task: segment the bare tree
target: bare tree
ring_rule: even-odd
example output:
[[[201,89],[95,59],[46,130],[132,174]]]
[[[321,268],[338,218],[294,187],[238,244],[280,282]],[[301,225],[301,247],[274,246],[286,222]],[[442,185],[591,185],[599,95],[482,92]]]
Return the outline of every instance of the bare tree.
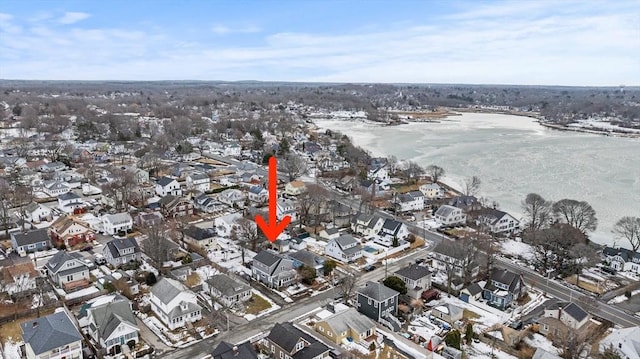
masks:
[[[346,302],[348,300],[354,291],[357,282],[358,276],[356,272],[348,270],[344,277],[342,277],[341,281],[336,288],[337,288]]]
[[[521,205],[526,218],[525,219],[529,230],[534,232],[548,225],[552,217],[551,214],[551,210],[553,205],[552,201],[548,201],[538,194],[534,193],[528,193]]]
[[[534,250],[535,265],[541,273],[546,275],[552,268],[558,271],[564,271],[570,267],[572,259],[572,252],[577,245],[586,242],[584,234],[577,229],[567,224],[561,223],[557,223],[550,227],[540,230],[535,233],[528,233],[525,238],[530,242]]]
[[[586,243],[579,243],[572,247],[569,253],[570,259],[570,263],[572,271],[576,276],[576,285],[580,286],[579,285],[580,276],[584,268],[588,268],[594,265],[599,262],[599,259],[596,251]]]
[[[637,253],[640,248],[640,217],[634,217],[626,216],[618,220],[614,227],[613,231],[618,237],[626,239],[631,245],[633,251]]]
[[[141,230],[146,234],[147,237],[144,241],[144,245],[143,245],[145,254],[155,263],[158,269],[162,269],[164,262],[168,260],[169,256],[169,252],[168,239],[165,238],[166,229],[164,225],[160,224],[155,224]]]
[[[236,237],[239,241],[250,244],[252,251],[256,252],[259,244],[260,240],[265,238],[261,235],[261,231],[258,231],[256,223],[252,220],[248,218],[239,218],[236,222],[232,231],[232,236]]]
[[[415,162],[413,161],[407,161],[405,171],[405,176],[408,182],[413,183],[417,182],[420,176],[424,174],[425,173],[425,169]]]
[[[590,345],[590,334],[581,334],[573,328],[566,327],[566,330],[562,330],[557,334],[551,336],[552,341],[559,350],[559,356],[564,359],[580,359],[585,357],[589,350]]]
[[[463,185],[463,191],[466,196],[473,196],[477,194],[480,188],[481,182],[480,178],[476,176],[473,176],[466,179]]]
[[[9,235],[9,228],[10,216],[9,211],[11,207],[11,189],[8,182],[4,178],[0,178],[0,222],[5,231],[5,235],[8,239]]]
[[[293,153],[289,153],[282,162],[281,169],[286,172],[290,182],[307,172],[307,165],[305,159],[299,155]]]
[[[445,171],[443,168],[436,165],[430,165],[426,167],[426,172],[430,177],[433,183],[438,183],[439,179],[443,177],[445,173]]]
[[[595,210],[585,201],[580,201],[569,199],[563,199],[553,204],[552,208],[553,213],[558,220],[562,221],[579,230],[586,235],[587,233],[596,229],[598,222]]]

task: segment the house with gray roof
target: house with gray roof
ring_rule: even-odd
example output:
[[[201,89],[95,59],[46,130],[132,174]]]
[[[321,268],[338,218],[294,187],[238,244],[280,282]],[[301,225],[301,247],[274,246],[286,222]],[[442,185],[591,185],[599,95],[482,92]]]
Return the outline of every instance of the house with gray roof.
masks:
[[[615,329],[603,339],[600,341],[599,346],[600,351],[603,351],[611,347],[621,358],[634,359],[640,359],[640,327],[636,326],[635,327]]]
[[[27,358],[31,359],[68,358],[82,358],[82,336],[65,310],[59,307],[55,313],[42,317],[25,321],[20,324],[20,328],[22,332],[22,338],[25,344],[24,349]]]
[[[262,250],[253,258],[251,267],[252,271],[252,278],[256,279],[271,288],[277,288],[289,286],[295,282],[297,278],[297,273],[293,266],[293,261],[269,250]]]
[[[155,191],[158,196],[163,197],[169,195],[173,196],[178,197],[182,196],[182,190],[179,183],[176,179],[168,177],[162,177],[156,181]]]
[[[126,233],[132,230],[133,226],[133,219],[129,213],[123,212],[124,213],[109,214],[102,216],[101,220],[102,222],[104,233],[108,235],[114,235],[120,233]]]
[[[294,268],[298,268],[304,265],[306,267],[315,269],[317,276],[324,276],[324,265],[326,261],[324,257],[308,251],[306,250],[300,250],[288,254],[288,258],[292,259]]]
[[[193,172],[186,176],[186,188],[191,189],[197,190],[202,192],[206,192],[211,189],[209,176],[207,174],[199,172]]]
[[[608,265],[608,266],[617,271],[626,271],[640,274],[640,253],[624,248],[617,248],[606,246],[603,250],[603,259]]]
[[[398,277],[406,284],[407,290],[407,295],[416,299],[421,297],[423,291],[428,290],[431,286],[431,272],[428,267],[413,263],[393,273]]]
[[[74,214],[77,210],[85,209],[85,204],[80,196],[72,192],[67,192],[57,197],[58,201],[58,208],[62,211],[68,214]]]
[[[366,238],[371,237],[377,234],[381,229],[383,225],[385,220],[377,215],[368,215],[363,213],[359,213],[353,220],[351,224],[351,228],[353,232],[361,235]]]
[[[400,194],[396,197],[394,202],[396,211],[401,212],[420,211],[424,209],[424,205],[425,199],[424,195],[421,191],[415,190],[417,191],[411,191],[404,193]]]
[[[108,263],[116,267],[132,262],[139,261],[141,256],[141,251],[135,238],[129,237],[123,238],[116,238],[106,243],[102,251],[104,256]]]
[[[535,352],[532,358],[533,359],[562,359],[560,356],[547,351],[539,347],[538,347]]]
[[[221,248],[216,241],[217,235],[215,228],[203,228],[193,225],[189,225],[183,230],[184,236],[184,241],[189,243],[200,248],[213,250]]]
[[[212,359],[257,359],[258,357],[256,352],[253,346],[250,342],[246,342],[236,345],[228,343],[229,342],[222,341],[214,350],[212,353]]]
[[[457,306],[450,303],[445,303],[444,305],[435,306],[432,310],[432,315],[437,318],[451,325],[457,321],[462,320],[463,316],[463,308]]]
[[[407,239],[410,233],[407,226],[403,223],[392,219],[384,219],[383,225],[380,230],[374,238],[374,242],[383,246],[389,247],[393,246],[395,241],[401,242]]]
[[[283,358],[300,359],[320,359],[329,357],[330,348],[313,337],[289,323],[276,323],[270,332],[266,339],[267,346],[274,358]]]
[[[479,213],[477,221],[479,225],[484,225],[492,232],[497,234],[498,233],[508,234],[518,232],[520,229],[520,221],[508,213],[492,208],[485,208]]]
[[[545,305],[544,314],[538,321],[540,325],[540,333],[544,335],[550,334],[557,337],[560,333],[564,333],[570,330],[579,330],[590,321],[591,315],[581,308],[578,304],[571,302],[559,302],[555,300],[549,300]]]
[[[366,340],[375,334],[376,323],[368,317],[361,314],[354,308],[351,307],[345,310],[339,311],[330,316],[317,321],[315,327],[316,331],[337,345],[341,345],[343,341],[350,337],[353,342],[362,344],[368,348],[369,344],[365,344]]]
[[[325,247],[325,254],[343,263],[350,263],[355,261],[363,256],[362,249],[362,245],[352,236],[348,234],[345,234],[328,241]]]
[[[440,226],[452,226],[466,223],[466,215],[463,210],[457,207],[449,205],[443,205],[438,208],[434,214],[434,218]]]
[[[183,327],[189,322],[194,323],[202,318],[202,308],[198,303],[196,295],[181,283],[169,278],[163,278],[153,286],[150,292],[150,299],[151,309],[162,322],[171,330]]]
[[[45,267],[50,278],[54,282],[62,289],[69,289],[88,286],[89,282],[89,273],[90,269],[84,261],[82,255],[78,252],[67,252],[63,250],[58,252],[50,258]]]
[[[51,247],[51,243],[47,228],[28,231],[30,232],[15,232],[10,234],[12,247],[19,255],[24,256],[28,253],[31,253],[36,251],[45,250]]]
[[[397,312],[398,304],[399,292],[385,286],[381,283],[377,282],[368,281],[364,287],[360,288],[356,291],[357,297],[356,304],[358,311],[375,321],[383,324],[389,327],[395,331],[399,330],[401,326],[399,322],[395,317]]]
[[[215,274],[203,283],[203,289],[212,296],[224,306],[230,308],[237,307],[252,298],[251,287],[237,279],[232,278],[225,274]]]
[[[133,314],[131,302],[123,296],[115,295],[113,300],[90,307],[86,309],[88,322],[88,331],[90,336],[103,348],[110,354],[121,353],[121,346],[128,345],[131,350],[139,340],[138,336],[139,330],[136,321],[135,315]]]
[[[483,298],[487,300],[487,304],[503,310],[522,297],[526,292],[526,286],[522,275],[510,271],[506,269],[494,268],[486,285],[483,290]]]

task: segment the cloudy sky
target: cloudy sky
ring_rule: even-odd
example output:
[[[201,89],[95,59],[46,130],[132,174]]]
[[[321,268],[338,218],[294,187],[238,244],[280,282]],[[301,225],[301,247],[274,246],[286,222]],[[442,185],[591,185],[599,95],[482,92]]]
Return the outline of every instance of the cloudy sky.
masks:
[[[5,0],[0,2],[0,79],[86,80],[262,80],[296,81],[581,85],[640,85],[640,1],[545,1],[541,0],[501,1],[469,1],[295,0],[179,1],[161,0],[67,1]]]

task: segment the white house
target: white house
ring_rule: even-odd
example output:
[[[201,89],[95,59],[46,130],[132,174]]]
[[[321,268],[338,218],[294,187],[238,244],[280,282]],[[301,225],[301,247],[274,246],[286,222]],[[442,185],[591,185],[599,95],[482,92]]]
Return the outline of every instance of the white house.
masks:
[[[495,209],[487,208],[482,211],[478,217],[478,223],[488,226],[489,230],[494,233],[505,233],[505,234],[517,232],[520,230],[520,222],[508,213]]]
[[[579,306],[573,302],[565,303],[558,303],[552,300],[553,304],[547,306],[544,311],[544,317],[556,319],[566,326],[573,329],[578,330],[591,320],[591,315],[585,311]],[[546,328],[542,327],[541,332]]]
[[[140,249],[135,238],[126,237],[128,238],[116,238],[106,243],[102,251],[103,255],[107,262],[115,267],[134,261],[139,261],[141,254]]]
[[[35,223],[39,223],[42,221],[50,220],[52,215],[51,209],[48,207],[41,204],[34,202],[30,202],[25,208],[25,220]]]
[[[117,234],[121,232],[127,232],[133,229],[133,219],[129,213],[124,212],[110,215],[105,215],[101,217],[103,229],[105,234],[109,235],[113,235]]]
[[[265,188],[261,186],[255,185],[256,186],[251,186],[248,191],[248,196],[250,201],[256,203],[263,203],[267,202],[268,198],[268,192]]]
[[[85,205],[81,197],[72,192],[68,192],[58,196],[58,208],[64,212],[69,214],[73,214],[76,210],[83,209]]]
[[[437,184],[433,183],[428,183],[430,184],[424,184],[419,187],[419,189],[424,195],[427,199],[440,199],[444,197],[445,193],[445,191],[443,187]]]
[[[180,185],[176,179],[168,177],[162,177],[156,181],[155,191],[158,196],[163,197],[167,195],[172,195],[178,197],[182,196],[182,191]]]
[[[601,352],[611,347],[621,358],[632,359],[640,359],[640,327],[636,326],[628,328],[615,329],[599,343],[599,348]]]
[[[27,292],[36,288],[36,280],[39,276],[39,272],[35,268],[33,262],[28,261],[26,262],[10,265],[0,268],[0,293],[5,292],[11,295]]]
[[[24,349],[26,358],[31,359],[54,359],[71,358],[78,359],[83,357],[82,346],[82,342],[83,338],[67,311],[62,308],[58,308],[54,313],[43,317],[26,320],[19,325],[22,332],[22,339],[25,344]]]
[[[244,205],[245,200],[245,196],[243,192],[237,189],[227,189],[218,194],[218,201],[219,201],[231,207],[236,206],[242,208]]]
[[[406,294],[414,298],[420,298],[422,292],[430,288],[431,286],[431,272],[428,267],[419,265],[414,263],[407,266],[395,272],[395,276],[396,276],[403,280],[408,290]]]
[[[186,184],[188,189],[193,189],[198,190],[202,192],[206,192],[211,189],[209,176],[207,174],[198,172],[194,172],[189,174],[186,178]]]
[[[278,200],[276,206],[277,212],[277,216],[278,220],[283,220],[281,219],[288,215],[291,216],[291,222],[296,221],[297,217],[297,205],[295,201],[287,199],[282,198]]]
[[[296,196],[301,194],[305,192],[306,190],[306,185],[301,181],[291,181],[285,185],[285,192],[287,195]]]
[[[351,224],[351,228],[355,233],[363,235],[366,238],[374,236],[378,234],[385,222],[385,219],[376,215],[370,215],[360,214],[353,220]]]
[[[241,154],[241,146],[236,142],[230,142],[232,143],[225,144],[223,155],[227,157],[239,157]]]
[[[330,240],[325,247],[325,254],[344,263],[349,263],[355,261],[363,256],[361,244],[352,236],[347,234],[334,239]]]
[[[128,345],[130,350],[139,342],[138,329],[136,318],[133,313],[131,303],[127,299],[120,295],[113,295],[105,298],[99,298],[86,309],[89,335],[103,348],[110,354],[121,353],[121,346]]]
[[[441,226],[452,226],[466,223],[466,214],[460,208],[448,205],[441,205],[435,213],[434,217],[437,223]]]
[[[189,322],[194,323],[202,318],[202,308],[198,303],[196,295],[182,284],[172,279],[164,277],[153,286],[150,292],[150,299],[151,309],[162,322],[171,330],[183,327]]]
[[[225,274],[217,274],[203,282],[203,290],[214,297],[226,307],[236,307],[252,298],[252,294],[250,286],[230,277]]]
[[[617,271],[625,271],[640,274],[640,253],[636,252],[623,248],[616,248],[606,246],[603,251],[604,260],[609,266]]]
[[[396,208],[399,212],[420,211],[424,209],[424,205],[425,197],[421,191],[409,191],[411,192],[404,193],[397,196],[395,203]]]
[[[49,276],[60,288],[65,289],[69,287],[76,287],[79,285],[89,282],[89,268],[85,263],[82,256],[77,252],[72,252],[60,251],[53,255],[49,260],[45,266]]]
[[[53,180],[47,181],[43,184],[42,191],[46,194],[51,197],[56,197],[60,195],[64,194],[70,191],[70,187],[63,182]]]

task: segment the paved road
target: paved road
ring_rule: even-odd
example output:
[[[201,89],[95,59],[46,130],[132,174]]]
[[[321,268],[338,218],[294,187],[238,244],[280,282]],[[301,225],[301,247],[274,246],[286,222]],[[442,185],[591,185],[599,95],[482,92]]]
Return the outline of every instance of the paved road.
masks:
[[[570,287],[565,282],[558,282],[552,279],[548,279],[535,272],[529,268],[506,261],[500,259],[496,259],[496,264],[501,267],[508,269],[516,273],[522,273],[526,283],[533,286],[538,289],[543,291],[550,295],[563,301],[578,301],[582,299],[594,297],[586,295],[581,292]],[[640,325],[640,318],[637,317],[617,308],[602,302],[594,302],[594,307],[589,311],[594,315],[603,318],[623,327],[631,327]]]

